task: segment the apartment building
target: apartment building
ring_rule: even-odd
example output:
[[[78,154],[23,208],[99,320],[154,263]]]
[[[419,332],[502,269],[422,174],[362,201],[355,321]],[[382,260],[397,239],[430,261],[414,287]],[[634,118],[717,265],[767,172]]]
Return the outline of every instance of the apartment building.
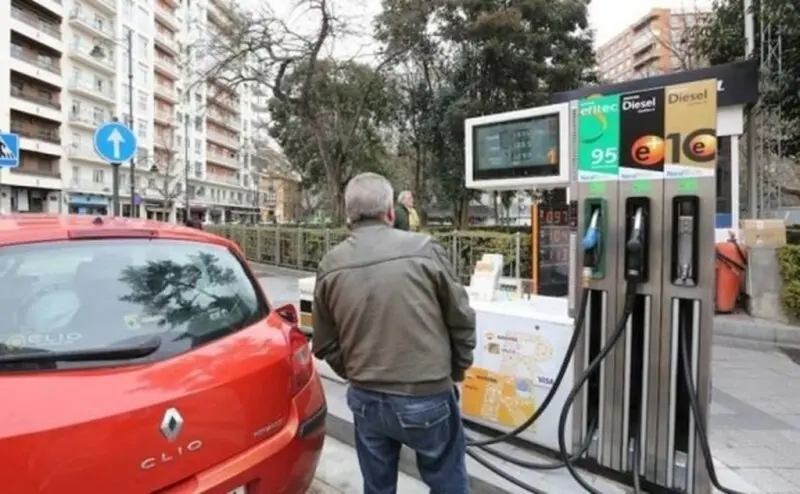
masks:
[[[259,175],[258,193],[260,208],[260,222],[265,223],[295,223],[300,220],[302,205],[301,176],[292,170],[290,164],[283,154],[269,147],[262,147],[253,155],[253,164]]]
[[[690,29],[708,18],[708,12],[676,10],[659,8],[652,10],[607,42],[597,48],[598,70],[602,81],[609,83],[654,76],[681,70],[699,68],[703,63],[691,50],[689,37]]]
[[[0,129],[16,133],[20,136],[20,167],[12,169],[0,169],[0,212],[26,211],[37,212],[58,212],[62,210],[62,183],[60,163],[64,153],[62,145],[64,118],[62,108],[65,86],[63,65],[65,48],[65,37],[62,27],[65,9],[57,0],[14,0],[0,3],[0,18],[7,19],[0,30],[0,52],[5,55],[0,74],[0,94],[8,95],[0,105]]]
[[[261,222],[268,223],[295,223],[300,220],[301,210],[301,179],[296,173],[272,171],[274,172],[261,172],[260,177]]]
[[[201,50],[195,48],[202,46],[204,40],[217,40],[224,36],[225,27],[231,20],[227,0],[185,0],[186,50],[188,64],[183,79],[197,82],[182,96],[186,113],[183,131],[189,142],[191,164],[189,174],[190,216],[215,223],[232,221],[253,222],[258,220],[257,182],[252,166],[253,143],[251,137],[252,128],[251,89],[246,83],[233,87],[222,77],[204,77],[199,81],[196,67],[206,68],[207,60]]]
[[[230,91],[222,84],[192,84],[184,68],[192,66],[186,43],[192,39],[186,17],[200,13],[203,25],[214,23],[213,7],[197,9],[192,0],[17,0],[0,6],[0,16],[10,20],[0,31],[0,52],[9,55],[0,71],[0,94],[11,95],[0,101],[0,128],[21,135],[20,167],[0,170],[0,212],[50,212],[94,214],[111,214],[112,175],[110,166],[94,151],[93,136],[97,126],[114,118],[129,124],[139,138],[133,171],[130,163],[123,163],[120,180],[123,215],[169,220],[184,216],[185,159],[193,196],[204,219],[229,220],[235,216],[257,216],[256,186],[247,150],[251,143],[246,133],[251,131],[248,88]]]

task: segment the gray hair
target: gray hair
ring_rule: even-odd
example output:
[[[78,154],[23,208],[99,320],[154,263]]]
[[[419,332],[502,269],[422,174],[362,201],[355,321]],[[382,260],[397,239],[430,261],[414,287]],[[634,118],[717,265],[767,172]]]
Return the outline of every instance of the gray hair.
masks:
[[[358,175],[351,179],[346,186],[344,196],[346,217],[352,223],[367,219],[376,219],[388,212],[393,205],[393,189],[389,181],[381,175],[375,173],[367,172]]]
[[[408,190],[405,190],[399,193],[397,201],[403,203],[405,199],[412,196],[412,192]]]

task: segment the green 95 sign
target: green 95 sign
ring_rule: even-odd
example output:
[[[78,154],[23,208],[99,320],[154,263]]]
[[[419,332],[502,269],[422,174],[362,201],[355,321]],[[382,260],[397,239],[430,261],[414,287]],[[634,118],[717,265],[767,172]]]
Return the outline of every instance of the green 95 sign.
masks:
[[[578,181],[594,181],[617,180],[619,168],[620,118],[620,99],[619,95],[590,97],[580,101],[578,111],[578,135],[579,139],[578,156]]]

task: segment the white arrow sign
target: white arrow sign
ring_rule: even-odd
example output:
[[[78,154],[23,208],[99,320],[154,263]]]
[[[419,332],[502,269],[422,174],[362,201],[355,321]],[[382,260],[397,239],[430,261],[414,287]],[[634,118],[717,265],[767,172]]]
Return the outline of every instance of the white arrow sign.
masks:
[[[121,150],[120,148],[121,144],[125,142],[125,140],[121,134],[118,129],[114,128],[110,134],[107,140],[112,143],[113,149],[113,154],[115,159],[119,158],[121,154]]]

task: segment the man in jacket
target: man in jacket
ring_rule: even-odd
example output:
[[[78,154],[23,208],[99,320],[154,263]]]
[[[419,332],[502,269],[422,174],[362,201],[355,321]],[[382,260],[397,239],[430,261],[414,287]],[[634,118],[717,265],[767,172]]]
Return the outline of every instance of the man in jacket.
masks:
[[[327,361],[334,371],[349,382],[347,402],[354,415],[356,447],[363,478],[365,494],[395,494],[399,457],[403,443],[417,453],[417,464],[424,481],[434,493],[468,494],[468,482],[465,463],[465,439],[455,387],[472,363],[475,340],[475,315],[469,304],[468,295],[454,273],[444,248],[428,235],[394,229],[393,188],[383,176],[365,172],[349,181],[345,193],[345,210],[352,227],[352,235],[324,256],[318,268],[313,307],[313,348],[316,357]]]
[[[419,231],[420,225],[420,220],[417,212],[414,206],[414,199],[412,193],[408,190],[399,193],[397,205],[395,208],[395,216],[394,227],[402,230],[413,231]]]

